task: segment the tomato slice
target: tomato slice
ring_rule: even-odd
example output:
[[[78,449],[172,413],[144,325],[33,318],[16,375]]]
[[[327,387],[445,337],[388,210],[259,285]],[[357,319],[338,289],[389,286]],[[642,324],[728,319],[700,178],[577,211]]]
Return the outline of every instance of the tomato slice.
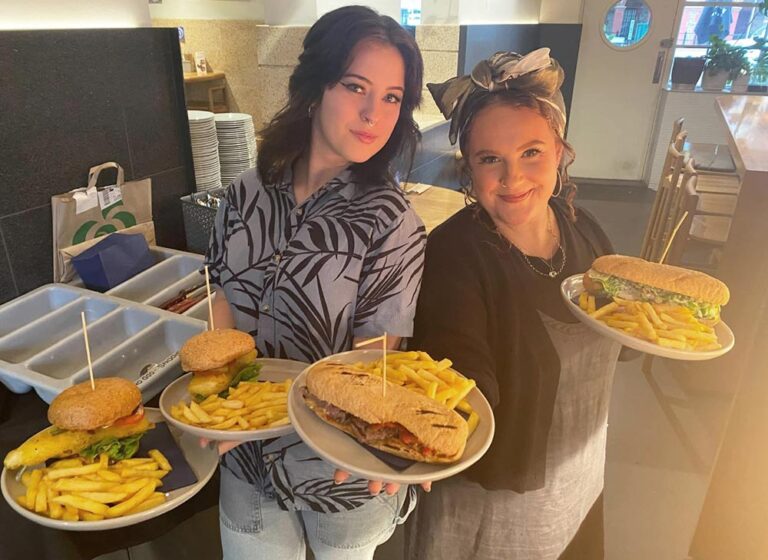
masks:
[[[414,435],[404,428],[401,427],[400,432],[400,438],[403,443],[407,445],[411,445],[417,441],[417,439]]]
[[[115,426],[122,426],[134,424],[138,422],[143,418],[144,414],[144,409],[142,405],[139,406],[134,413],[128,416],[123,417],[117,420],[112,424]]]

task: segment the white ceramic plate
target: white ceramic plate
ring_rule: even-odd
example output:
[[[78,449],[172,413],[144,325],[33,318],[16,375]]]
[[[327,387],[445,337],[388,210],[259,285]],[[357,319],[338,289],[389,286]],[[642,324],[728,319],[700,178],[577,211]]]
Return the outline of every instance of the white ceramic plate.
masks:
[[[495,424],[492,410],[487,400],[477,388],[473,389],[466,399],[479,416],[480,420],[475,432],[469,437],[463,456],[458,462],[450,464],[415,463],[401,472],[387,465],[345,433],[322,421],[307,407],[301,394],[302,389],[306,384],[306,373],[315,365],[330,361],[344,363],[369,362],[381,358],[381,350],[355,350],[330,356],[306,368],[293,384],[288,401],[288,411],[295,429],[304,442],[327,461],[357,476],[373,480],[410,484],[441,480],[460,473],[479,460],[488,449],[493,439]]]
[[[205,111],[199,111],[191,110],[187,111],[188,115],[188,120],[195,122],[214,120],[215,116],[214,113],[209,112]]]
[[[561,295],[573,313],[579,320],[599,333],[633,349],[650,354],[662,357],[681,360],[696,361],[707,360],[719,357],[731,350],[735,342],[733,331],[722,321],[713,328],[722,347],[716,350],[699,351],[685,350],[663,347],[651,342],[637,338],[591,317],[574,302],[584,290],[583,285],[583,274],[578,274],[565,279],[561,285]]]
[[[219,457],[215,450],[200,447],[197,438],[169,426],[170,431],[198,480],[195,484],[174,490],[166,494],[167,498],[166,502],[146,511],[111,519],[96,521],[68,521],[52,519],[23,508],[13,497],[25,494],[25,489],[21,481],[16,481],[16,472],[4,468],[0,477],[0,486],[3,496],[12,508],[27,519],[44,526],[56,529],[78,531],[98,531],[131,526],[159,516],[181,505],[199,492],[213,475],[218,465]],[[163,418],[157,408],[145,408],[146,417],[153,422],[162,422]]]
[[[186,389],[193,374],[189,373],[179,378],[165,388],[159,399],[160,410],[167,421],[172,425],[179,429],[195,436],[218,441],[236,441],[240,442],[261,440],[279,437],[294,432],[293,427],[289,425],[266,429],[237,431],[208,429],[190,425],[176,420],[170,413],[171,407],[182,401],[188,404],[192,400]],[[258,380],[281,382],[288,378],[295,379],[309,364],[291,360],[263,358],[256,361],[262,365]]]

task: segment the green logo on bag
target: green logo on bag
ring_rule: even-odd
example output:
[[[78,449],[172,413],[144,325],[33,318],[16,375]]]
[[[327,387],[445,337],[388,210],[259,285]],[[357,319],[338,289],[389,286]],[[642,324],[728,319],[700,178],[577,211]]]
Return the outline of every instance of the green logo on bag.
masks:
[[[119,229],[125,229],[136,225],[136,219],[134,215],[127,211],[121,211],[108,218],[109,213],[114,209],[124,204],[121,199],[114,204],[105,208],[101,212],[104,220],[118,221],[123,226]],[[81,225],[76,231],[72,241],[72,245],[76,245],[85,241],[89,238],[89,232],[95,227],[100,225],[96,220],[89,220]],[[103,223],[95,232],[92,237],[95,238],[116,232],[118,229],[114,224],[108,223]]]

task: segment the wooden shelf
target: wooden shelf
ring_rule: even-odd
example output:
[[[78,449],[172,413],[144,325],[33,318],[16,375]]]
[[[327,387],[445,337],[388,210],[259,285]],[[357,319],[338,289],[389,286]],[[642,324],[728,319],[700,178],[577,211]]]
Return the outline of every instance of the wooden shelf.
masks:
[[[216,113],[225,113],[229,112],[229,107],[227,101],[225,74],[222,72],[213,72],[207,74],[199,75],[195,73],[185,73],[184,77],[186,104],[188,109],[210,111]],[[191,94],[192,88],[195,84],[203,84],[199,87],[206,89],[206,99],[193,98]],[[197,94],[201,93],[198,87]]]
[[[222,72],[213,72],[205,74],[199,75],[195,73],[184,73],[184,83],[197,83],[210,81],[217,80],[221,80],[225,79],[225,74]]]

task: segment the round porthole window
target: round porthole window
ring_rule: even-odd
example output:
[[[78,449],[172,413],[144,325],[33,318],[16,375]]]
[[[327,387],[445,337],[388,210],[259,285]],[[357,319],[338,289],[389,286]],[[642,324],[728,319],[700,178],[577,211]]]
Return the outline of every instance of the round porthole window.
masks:
[[[603,24],[602,33],[603,38],[609,46],[618,49],[627,49],[638,45],[647,37],[651,23],[651,10],[644,0],[620,0],[613,3],[606,13]]]

